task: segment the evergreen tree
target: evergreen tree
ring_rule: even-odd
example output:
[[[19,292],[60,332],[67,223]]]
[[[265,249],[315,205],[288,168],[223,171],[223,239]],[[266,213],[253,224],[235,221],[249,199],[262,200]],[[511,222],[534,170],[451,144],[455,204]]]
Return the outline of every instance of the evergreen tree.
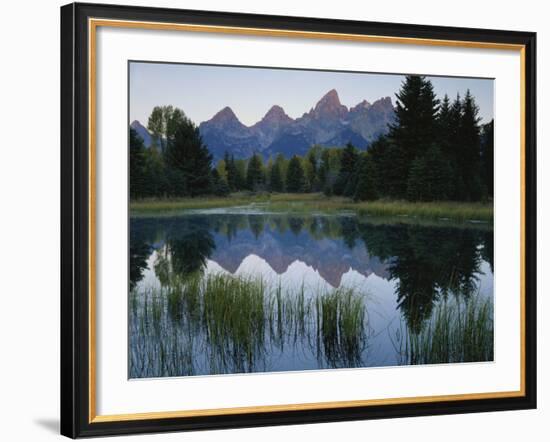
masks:
[[[167,147],[165,157],[166,164],[171,174],[171,179],[175,184],[176,187],[174,191],[175,195],[187,195],[194,196],[210,192],[212,161],[212,156],[208,150],[207,146],[203,144],[198,128],[188,118],[184,117],[175,130],[173,137],[170,137]]]
[[[354,146],[350,143],[348,143],[342,152],[339,172],[334,187],[334,194],[339,195],[352,196],[354,191],[355,172],[358,161],[358,154]]]
[[[307,168],[304,167],[306,174],[306,178],[308,182],[310,191],[315,192],[319,191],[320,187],[318,164],[319,160],[318,158],[320,149],[319,146],[314,146],[307,152]]]
[[[440,149],[436,145],[432,145],[424,155],[415,159],[412,164],[409,174],[407,190],[407,199],[414,201],[425,201],[444,200],[448,198],[449,190],[449,166]]]
[[[438,129],[438,136],[436,141],[441,150],[441,154],[445,160],[449,174],[447,178],[447,186],[446,193],[448,198],[453,198],[456,193],[456,170],[454,166],[456,163],[457,147],[456,143],[458,134],[461,111],[461,107],[460,98],[458,97],[456,102],[452,104],[447,94],[445,94],[440,106],[439,112],[437,117]]]
[[[262,167],[262,162],[261,157],[255,153],[250,159],[248,163],[246,179],[247,188],[252,191],[257,191],[262,189],[265,182],[265,178]]]
[[[391,197],[399,193],[399,191],[403,177],[396,174],[398,169],[393,167],[394,163],[394,158],[392,157],[393,147],[386,136],[381,136],[369,146],[368,151],[374,165],[374,171],[376,178],[378,192],[377,192],[380,197]]]
[[[220,159],[215,167],[220,177],[224,180],[226,184],[228,183],[227,172],[227,168],[226,163],[224,159]]]
[[[234,160],[233,156],[229,157],[229,154],[226,150],[224,154],[224,159],[227,177],[227,183],[230,190],[233,191],[237,190],[236,181],[236,172]]]
[[[424,157],[417,157],[412,163],[409,171],[407,187],[407,199],[414,201],[422,201],[426,199],[427,185],[425,178],[426,167],[425,164]]]
[[[491,121],[483,126],[482,133],[481,153],[482,173],[483,182],[489,197],[493,197],[494,191],[494,120]]]
[[[447,152],[447,157],[451,166],[451,174],[450,181],[451,185],[449,198],[455,200],[459,200],[464,198],[465,191],[464,188],[464,180],[459,166],[461,151],[460,133],[461,129],[462,113],[462,101],[460,96],[458,93],[451,106],[449,114],[449,123],[450,129],[443,146],[448,145]]]
[[[328,149],[322,149],[320,163],[318,170],[318,175],[319,187],[324,190],[328,189],[329,185],[329,172],[330,174],[329,165],[329,153]]]
[[[460,146],[460,154],[457,159],[458,173],[462,180],[463,185],[459,198],[462,200],[476,201],[481,199],[482,194],[481,171],[481,149],[480,130],[478,113],[479,109],[474,98],[468,89],[462,103],[462,112],[460,124],[459,140]]]
[[[134,129],[130,127],[129,165],[130,185],[130,198],[132,199],[144,197],[147,193],[147,177],[146,150],[142,139]]]
[[[449,98],[447,94],[445,94],[443,99],[442,99],[439,107],[439,111],[437,117],[437,121],[439,128],[439,135],[438,133],[440,139],[447,139],[451,130],[451,103]]]
[[[445,94],[440,106],[438,115],[437,116],[438,132],[437,137],[437,141],[444,155],[450,156],[452,146],[451,141],[455,131],[454,128],[454,118],[450,100],[447,94]]]
[[[390,125],[389,136],[392,142],[392,156],[394,160],[395,175],[402,178],[395,183],[394,197],[406,197],[407,181],[410,168],[415,158],[420,157],[424,154],[437,135],[436,118],[439,103],[434,92],[432,83],[423,76],[408,75],[397,94],[396,117],[395,123]]]
[[[173,194],[170,190],[170,185],[166,171],[165,161],[161,153],[155,148],[145,149],[145,156],[147,183],[147,188],[144,196],[148,196],[161,197]]]
[[[247,188],[246,178],[247,172],[247,162],[243,159],[237,159],[236,161],[232,155],[232,162],[234,166],[235,172],[235,185],[237,190],[243,190]]]
[[[272,166],[270,172],[270,190],[273,192],[282,192],[284,188],[282,175],[280,165],[276,160]]]
[[[281,176],[281,183],[282,181],[281,191],[285,191],[284,190],[286,179],[286,175],[288,167],[288,161],[284,156],[284,155],[280,153],[276,155],[275,162],[275,163],[279,168]]]
[[[293,193],[302,192],[304,187],[304,172],[302,167],[301,162],[298,156],[294,155],[289,162],[286,181],[286,190]]]
[[[227,183],[220,175],[217,169],[214,168],[211,173],[211,188],[213,193],[218,196],[226,196],[231,192]]]
[[[375,200],[378,196],[376,178],[375,164],[371,155],[368,153],[363,155],[362,156],[358,169],[358,175],[356,188],[354,194],[354,200],[359,201]]]

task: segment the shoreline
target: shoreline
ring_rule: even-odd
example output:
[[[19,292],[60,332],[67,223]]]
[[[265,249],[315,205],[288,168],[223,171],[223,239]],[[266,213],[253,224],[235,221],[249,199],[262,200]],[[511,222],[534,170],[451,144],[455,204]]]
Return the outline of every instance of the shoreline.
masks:
[[[380,200],[364,202],[357,202],[345,197],[328,197],[320,193],[294,194],[285,193],[259,194],[236,193],[226,197],[219,197],[211,196],[191,198],[157,199],[147,199],[130,201],[129,207],[131,215],[171,213],[192,210],[224,208],[247,208],[264,210],[268,212],[295,213],[326,213],[333,214],[340,211],[352,211],[359,215],[364,215],[376,217],[390,217],[409,221],[413,220],[430,220],[489,224],[493,224],[493,207],[491,203],[445,201],[437,202],[413,202],[397,200]]]

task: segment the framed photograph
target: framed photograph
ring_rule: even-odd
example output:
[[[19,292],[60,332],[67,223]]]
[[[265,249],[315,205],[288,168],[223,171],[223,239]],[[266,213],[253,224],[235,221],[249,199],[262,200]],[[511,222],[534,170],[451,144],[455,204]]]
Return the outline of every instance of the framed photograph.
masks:
[[[61,7],[61,433],[73,437],[289,424],[536,408],[536,252],[535,33],[89,4],[72,4]]]

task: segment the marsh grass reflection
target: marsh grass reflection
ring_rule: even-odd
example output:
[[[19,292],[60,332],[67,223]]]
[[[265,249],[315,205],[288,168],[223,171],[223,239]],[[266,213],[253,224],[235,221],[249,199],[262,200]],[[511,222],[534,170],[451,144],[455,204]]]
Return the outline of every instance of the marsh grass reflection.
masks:
[[[130,377],[157,377],[328,368],[342,368],[493,360],[492,283],[481,297],[479,290],[481,281],[492,281],[493,251],[493,232],[490,226],[425,225],[351,216],[332,216],[288,214],[214,214],[197,213],[169,217],[131,218],[130,223],[130,302],[129,307]],[[372,315],[371,294],[387,307],[387,316]],[[362,286],[374,277],[376,292],[371,293]],[[355,278],[359,285],[344,285],[345,278]],[[282,284],[281,277],[286,276],[294,285]]]
[[[399,344],[400,363],[408,365],[465,362],[492,361],[494,349],[493,304],[491,299],[482,300],[476,296],[465,300],[461,300],[457,298],[447,299],[437,305],[433,314],[420,331],[410,329],[405,332],[403,340],[398,340]]]
[[[294,350],[304,347],[315,353],[321,366],[333,368],[359,366],[368,340],[364,297],[349,290],[343,291],[339,289],[323,292],[316,298],[306,298],[303,287],[295,290],[284,289],[279,285],[273,289],[260,278],[251,278],[220,274],[201,275],[197,273],[184,278],[175,277],[168,286],[132,294],[130,370],[131,377],[151,377],[251,372],[269,369],[265,359],[266,353],[290,347]]]

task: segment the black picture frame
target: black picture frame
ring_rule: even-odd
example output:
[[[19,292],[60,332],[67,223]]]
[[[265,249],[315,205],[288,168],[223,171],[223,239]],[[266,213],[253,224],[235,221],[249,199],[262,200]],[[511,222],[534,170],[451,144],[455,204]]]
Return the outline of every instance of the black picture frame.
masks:
[[[72,438],[121,434],[229,428],[433,415],[536,408],[536,33],[524,32],[340,20],[156,8],[72,3],[61,8],[61,388],[61,434]],[[263,29],[274,29],[320,33],[336,33],[453,41],[521,45],[524,49],[524,122],[524,281],[524,396],[504,397],[331,408],[313,410],[279,411],[192,417],[175,417],[95,422],[90,419],[90,317],[89,290],[90,246],[88,232],[90,223],[89,202],[90,198],[88,145],[89,133],[89,65],[89,18],[98,18],[167,23],[178,23]]]

